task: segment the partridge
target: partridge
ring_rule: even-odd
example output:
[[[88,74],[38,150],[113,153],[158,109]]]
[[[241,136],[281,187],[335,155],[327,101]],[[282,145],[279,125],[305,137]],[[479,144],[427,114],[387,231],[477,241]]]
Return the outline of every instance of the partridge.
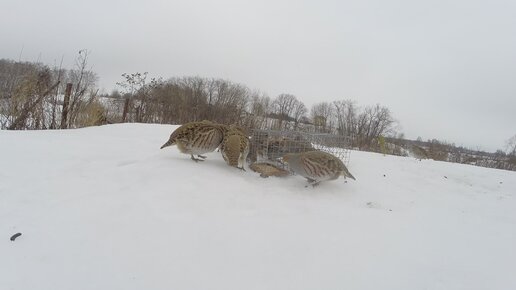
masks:
[[[245,135],[241,129],[232,125],[227,130],[224,136],[223,141],[221,147],[221,152],[224,159],[229,166],[235,167],[245,171],[245,167],[244,169],[246,159],[249,152],[249,138]]]
[[[191,155],[191,159],[197,162],[202,161],[207,157],[200,154],[212,152],[220,146],[223,140],[225,130],[224,125],[213,123],[209,121],[201,121],[199,122],[192,122],[184,124],[175,130],[171,135],[169,139],[161,148],[162,149],[166,147],[176,145],[180,151],[182,153]],[[194,155],[196,155],[200,158],[195,158]]]
[[[342,161],[334,155],[320,151],[308,151],[310,152],[294,153],[285,154],[282,160],[287,163],[290,169],[294,172],[306,178],[311,185],[316,186],[322,181],[335,180],[341,176],[348,177],[354,180],[356,180],[348,170]]]

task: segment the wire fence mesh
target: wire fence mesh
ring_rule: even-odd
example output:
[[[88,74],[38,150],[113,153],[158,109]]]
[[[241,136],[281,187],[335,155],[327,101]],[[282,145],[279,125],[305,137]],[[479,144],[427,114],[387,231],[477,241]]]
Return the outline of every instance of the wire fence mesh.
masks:
[[[271,163],[279,167],[290,171],[287,165],[279,160],[287,153],[298,153],[317,150],[329,153],[341,159],[347,167],[348,163],[349,165],[351,141],[349,137],[324,133],[311,133],[292,131],[266,130],[252,130],[250,140],[250,150],[248,158],[251,163],[256,162],[264,162]]]

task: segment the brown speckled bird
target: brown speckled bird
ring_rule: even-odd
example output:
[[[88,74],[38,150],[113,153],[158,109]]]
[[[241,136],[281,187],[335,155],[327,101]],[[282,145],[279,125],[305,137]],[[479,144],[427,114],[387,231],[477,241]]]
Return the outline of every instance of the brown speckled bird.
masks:
[[[258,173],[260,173],[260,177],[265,178],[272,176],[279,177],[285,177],[289,175],[289,171],[286,170],[276,165],[277,164],[270,163],[266,161],[267,162],[255,162],[250,165],[249,168],[254,171]]]
[[[246,159],[249,152],[249,139],[243,132],[240,128],[231,125],[226,132],[221,147],[221,152],[224,159],[229,166],[235,167],[245,171],[245,167],[244,169]]]
[[[191,159],[197,162],[206,158],[206,156],[200,155],[205,153],[212,152],[221,145],[224,135],[224,125],[218,124],[206,120],[204,121],[186,123],[175,130],[171,135],[169,139],[161,148],[162,149],[169,146],[177,145],[180,152],[191,155]],[[200,159],[193,157],[197,155]]]
[[[335,180],[341,176],[348,177],[354,180],[356,179],[354,178],[340,159],[328,153],[320,151],[310,151],[308,152],[284,154],[283,161],[288,163],[290,169],[296,173],[306,178],[311,185],[316,186],[322,181]]]

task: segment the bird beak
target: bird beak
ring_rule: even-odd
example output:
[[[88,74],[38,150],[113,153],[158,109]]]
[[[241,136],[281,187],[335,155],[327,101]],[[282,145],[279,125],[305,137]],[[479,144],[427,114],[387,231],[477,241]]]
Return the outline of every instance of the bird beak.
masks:
[[[348,177],[356,181],[355,177],[348,172],[347,175]]]

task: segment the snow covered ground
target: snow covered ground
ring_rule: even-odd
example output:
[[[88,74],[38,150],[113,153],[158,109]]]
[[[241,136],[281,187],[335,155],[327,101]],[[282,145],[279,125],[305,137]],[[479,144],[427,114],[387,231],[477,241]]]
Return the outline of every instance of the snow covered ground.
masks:
[[[434,289],[516,289],[516,172],[352,151],[349,170],[358,180],[327,182],[315,188],[305,188],[305,181],[299,177],[263,179],[249,170],[245,172],[226,166],[219,153],[209,154],[206,162],[195,163],[174,147],[158,150],[176,126],[159,125],[124,124],[64,131],[0,131],[0,289],[76,290],[81,289]],[[14,241],[8,239],[16,232],[23,234]]]

